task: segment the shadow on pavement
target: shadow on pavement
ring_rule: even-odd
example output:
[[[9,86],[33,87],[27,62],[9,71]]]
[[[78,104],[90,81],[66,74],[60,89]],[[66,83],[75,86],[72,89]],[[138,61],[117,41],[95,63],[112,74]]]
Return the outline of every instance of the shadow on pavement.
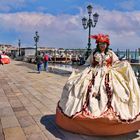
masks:
[[[58,130],[61,129],[56,125],[55,120],[55,115],[45,115],[47,116],[43,116],[40,121],[52,135],[54,135],[56,138],[65,139],[65,136],[61,133],[62,132]]]
[[[57,126],[57,124],[55,122],[55,115],[53,114],[51,115],[47,115],[42,117],[40,121],[51,134],[57,138],[64,140],[69,139],[77,139],[78,137],[78,135],[79,135],[79,139],[83,139],[84,140],[84,139],[88,140],[89,138],[89,140],[93,139],[102,140],[131,140],[139,138],[140,133],[138,131],[122,135],[116,136],[109,136],[105,137],[97,136],[86,136],[86,135],[75,134],[64,130]],[[68,135],[72,137],[71,138],[67,138]]]
[[[30,73],[38,73],[38,71],[29,71],[31,72],[27,72]]]

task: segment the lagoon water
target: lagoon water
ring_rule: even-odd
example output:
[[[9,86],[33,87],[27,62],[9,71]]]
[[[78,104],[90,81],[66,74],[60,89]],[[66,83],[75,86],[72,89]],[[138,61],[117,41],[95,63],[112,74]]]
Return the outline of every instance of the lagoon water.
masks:
[[[129,54],[129,59],[132,59],[139,60],[139,52],[137,51],[130,51]],[[124,51],[118,51],[120,52],[116,52],[114,53],[118,54],[119,58],[123,58],[122,57],[126,58],[126,55],[128,59],[128,52]]]

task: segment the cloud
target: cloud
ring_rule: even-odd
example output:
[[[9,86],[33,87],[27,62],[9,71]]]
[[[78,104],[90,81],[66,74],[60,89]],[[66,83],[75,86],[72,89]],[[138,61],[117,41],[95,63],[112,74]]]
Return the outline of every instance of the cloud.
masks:
[[[113,11],[109,11],[101,9],[100,11],[99,9],[100,16],[99,21],[95,30],[97,31],[95,32],[102,32],[107,33],[109,34],[111,39],[111,43],[114,49],[118,48],[125,49],[135,49],[139,47],[138,44],[140,44],[140,11],[127,12]]]
[[[125,12],[111,11],[113,12],[105,11],[101,11],[100,14],[101,14],[100,18],[101,16],[101,21],[98,22],[102,23],[99,25],[103,26],[101,27],[109,31],[111,31],[117,34],[132,34],[133,31],[134,33],[135,34],[139,34],[139,32],[138,28],[140,28],[140,11],[138,12],[127,12],[123,13]]]
[[[33,13],[26,12],[22,12],[10,14],[0,14],[0,18],[1,20],[0,24],[2,33],[12,32],[10,35],[13,33],[17,34],[13,42],[15,42],[20,38],[22,42],[22,44],[30,46],[34,45],[33,35],[34,37],[36,29],[39,33],[40,38],[39,45],[42,46],[54,47],[59,48],[59,47],[68,48],[84,48],[87,46],[88,34],[88,30],[84,30],[82,26],[81,20],[82,16],[87,14],[80,7],[80,13],[76,15],[70,15],[66,14],[56,15],[42,13],[38,13],[32,12]],[[137,48],[140,43],[140,11],[127,12],[111,11],[105,10],[101,8],[99,9],[99,8],[94,10],[99,13],[99,21],[94,29],[92,29],[92,34],[103,33],[109,34],[111,39],[111,48],[116,49],[120,47],[123,49],[130,48],[130,49]],[[93,40],[92,41],[92,46],[96,46]],[[7,38],[11,39],[11,36],[7,36]],[[1,32],[0,34],[0,38],[2,36]]]
[[[25,40],[30,44],[33,43],[31,40],[35,32],[37,29],[40,35],[40,42],[43,42],[40,44],[48,44],[48,46],[53,47],[63,47],[63,46],[67,47],[76,47],[77,45],[78,44],[72,45],[71,46],[72,42],[73,44],[72,39],[75,40],[76,44],[79,40],[79,35],[77,37],[74,36],[78,33],[79,34],[79,24],[80,24],[81,27],[81,23],[79,23],[79,16],[75,16],[65,15],[54,16],[50,14],[36,13],[30,13],[24,12],[24,13],[4,14],[0,14],[0,18],[2,22],[1,21],[0,25],[5,32],[12,31],[17,32],[19,33],[21,38]],[[71,40],[71,43],[70,41],[69,46],[68,45],[69,40]],[[66,43],[66,44],[63,43],[67,42]]]

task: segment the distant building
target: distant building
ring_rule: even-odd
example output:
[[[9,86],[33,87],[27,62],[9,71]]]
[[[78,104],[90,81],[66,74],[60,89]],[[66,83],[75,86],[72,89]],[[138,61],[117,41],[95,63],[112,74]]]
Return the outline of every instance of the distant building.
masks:
[[[5,44],[0,44],[0,50],[5,52],[9,52],[9,50],[12,50],[10,49],[15,48],[11,45]]]
[[[36,52],[35,48],[29,47],[27,48],[20,48],[21,57],[22,56],[26,56],[35,55],[35,50]]]

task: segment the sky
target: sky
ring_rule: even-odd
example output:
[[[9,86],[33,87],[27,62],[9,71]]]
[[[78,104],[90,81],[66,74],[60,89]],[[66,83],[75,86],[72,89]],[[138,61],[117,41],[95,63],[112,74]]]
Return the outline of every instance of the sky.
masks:
[[[134,50],[140,47],[140,0],[53,0],[0,0],[0,44],[10,44],[18,47],[18,40],[21,39],[21,47],[35,47],[34,37],[37,30],[40,37],[38,44],[39,47],[67,48],[86,48],[88,41],[88,30],[83,28],[81,19],[84,17],[88,18],[87,7],[90,3],[93,7],[93,15],[96,11],[99,15],[99,19],[96,27],[91,29],[91,34],[96,34],[101,33],[109,35],[111,44],[110,43],[110,47],[114,50],[118,49],[123,50],[127,49]],[[95,39],[90,42],[92,43],[91,48],[95,48]]]

